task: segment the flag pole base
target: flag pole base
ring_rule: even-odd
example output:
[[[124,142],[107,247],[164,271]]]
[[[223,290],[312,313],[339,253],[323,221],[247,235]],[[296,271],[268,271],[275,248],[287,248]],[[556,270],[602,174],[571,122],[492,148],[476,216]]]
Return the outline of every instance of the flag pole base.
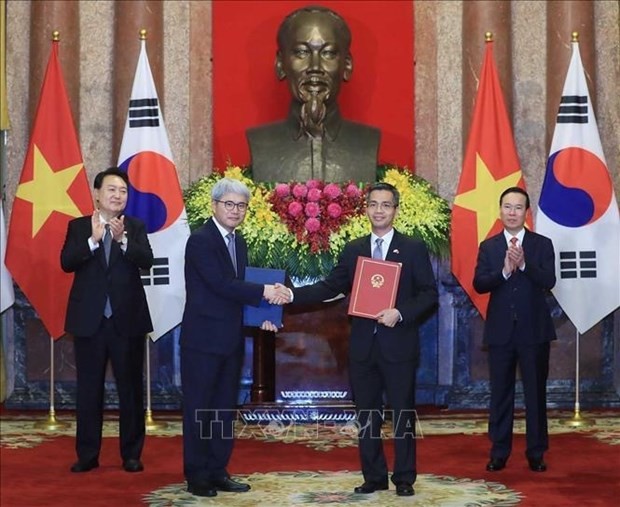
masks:
[[[34,422],[34,428],[39,429],[43,429],[51,431],[66,429],[70,426],[70,424],[62,421],[58,421],[55,416],[55,410],[52,408],[50,408],[48,416],[45,420]]]
[[[152,412],[149,408],[146,410],[145,425],[146,430],[156,430],[163,429],[168,427],[168,423],[161,421],[155,421],[152,416]]]
[[[582,417],[579,410],[576,408],[573,417],[566,419],[560,419],[559,423],[563,425],[572,427],[577,428],[581,427],[592,426],[596,424],[596,420],[592,418]]]

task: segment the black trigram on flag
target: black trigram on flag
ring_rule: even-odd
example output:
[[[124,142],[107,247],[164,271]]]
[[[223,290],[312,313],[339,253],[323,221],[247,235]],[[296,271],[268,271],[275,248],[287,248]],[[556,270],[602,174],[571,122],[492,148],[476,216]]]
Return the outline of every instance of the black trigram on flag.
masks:
[[[150,270],[140,270],[143,286],[148,286],[169,285],[170,281],[169,258],[164,257],[162,258],[154,258],[153,265]]]
[[[152,127],[159,127],[159,117],[158,98],[146,98],[144,99],[140,99],[130,100],[129,107],[129,128]]]
[[[565,279],[590,278],[597,278],[597,270],[596,251],[565,251],[560,253],[560,278]]]
[[[566,123],[583,124],[588,123],[588,96],[579,96],[569,95],[567,96],[562,96],[557,118],[557,123]]]

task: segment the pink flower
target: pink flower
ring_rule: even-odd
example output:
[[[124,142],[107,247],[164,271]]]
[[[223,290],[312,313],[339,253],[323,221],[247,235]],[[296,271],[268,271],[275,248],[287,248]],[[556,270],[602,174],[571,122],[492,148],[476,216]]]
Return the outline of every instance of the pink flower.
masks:
[[[291,194],[290,193],[290,189],[288,184],[281,183],[276,186],[275,191],[277,196],[281,198],[286,197]]]
[[[288,214],[292,216],[293,217],[298,217],[301,213],[303,211],[303,207],[299,202],[293,201],[288,206]]]
[[[347,196],[352,197],[359,197],[361,194],[360,190],[355,184],[351,183],[346,188],[346,192]]]
[[[305,206],[305,212],[306,216],[311,217],[315,217],[319,216],[320,212],[320,208],[318,204],[314,202],[308,202]]]
[[[317,232],[320,228],[320,221],[316,218],[308,218],[305,223],[305,227],[308,232],[311,233]]]
[[[322,191],[317,188],[313,188],[308,191],[307,198],[309,201],[313,201],[315,202],[319,201],[322,195]]]
[[[341,194],[341,190],[340,188],[337,184],[331,183],[324,187],[323,192],[328,198],[332,200],[340,196]]]
[[[327,207],[327,212],[329,216],[333,218],[337,218],[341,216],[342,212],[342,208],[339,204],[335,203],[330,203]]]
[[[308,187],[305,186],[307,185],[299,184],[295,184],[293,188],[293,193],[294,197],[299,198],[305,198],[308,192]]]
[[[307,188],[310,189],[320,188],[321,184],[322,183],[318,180],[308,180],[306,183]]]

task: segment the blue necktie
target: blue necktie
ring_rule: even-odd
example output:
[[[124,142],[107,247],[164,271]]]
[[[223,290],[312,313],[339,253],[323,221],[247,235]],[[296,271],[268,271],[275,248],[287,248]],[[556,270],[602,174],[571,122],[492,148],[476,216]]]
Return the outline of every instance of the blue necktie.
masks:
[[[382,238],[378,238],[374,241],[376,245],[372,253],[372,258],[375,259],[379,260],[383,260],[382,248],[381,247],[384,240]]]
[[[105,224],[106,233],[104,234],[103,243],[106,264],[110,265],[109,264],[110,255],[112,243],[112,236],[109,224]],[[112,315],[112,311],[111,304],[109,296],[106,296],[106,301],[104,311],[104,315],[107,319]]]
[[[235,240],[234,233],[232,232],[226,235],[227,242],[227,246],[235,271],[236,275],[237,273],[237,266],[235,246]]]

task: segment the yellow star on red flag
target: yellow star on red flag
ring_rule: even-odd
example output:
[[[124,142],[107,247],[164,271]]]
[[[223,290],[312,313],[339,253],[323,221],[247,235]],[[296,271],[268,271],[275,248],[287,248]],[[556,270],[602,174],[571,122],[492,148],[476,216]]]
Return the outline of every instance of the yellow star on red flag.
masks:
[[[82,162],[55,172],[35,143],[33,157],[33,170],[34,176],[32,180],[21,184],[17,187],[16,197],[32,203],[32,237],[34,238],[51,214],[55,211],[74,217],[82,216],[81,212],[67,191],[83,167]]]
[[[476,155],[476,188],[458,195],[455,198],[454,204],[476,213],[477,227],[477,238],[478,244],[486,238],[498,218],[499,206],[499,197],[506,188],[517,186],[517,185],[523,174],[518,170],[504,177],[495,178],[493,174],[488,168],[478,152]],[[489,199],[489,196],[496,196],[496,199]]]
[[[93,212],[92,194],[90,190],[76,131],[58,57],[58,40],[54,40],[44,78],[29,144],[11,213],[5,260],[9,272],[37,314],[50,336],[56,339],[64,335],[65,316],[73,275],[62,270],[59,259],[70,221]]]

